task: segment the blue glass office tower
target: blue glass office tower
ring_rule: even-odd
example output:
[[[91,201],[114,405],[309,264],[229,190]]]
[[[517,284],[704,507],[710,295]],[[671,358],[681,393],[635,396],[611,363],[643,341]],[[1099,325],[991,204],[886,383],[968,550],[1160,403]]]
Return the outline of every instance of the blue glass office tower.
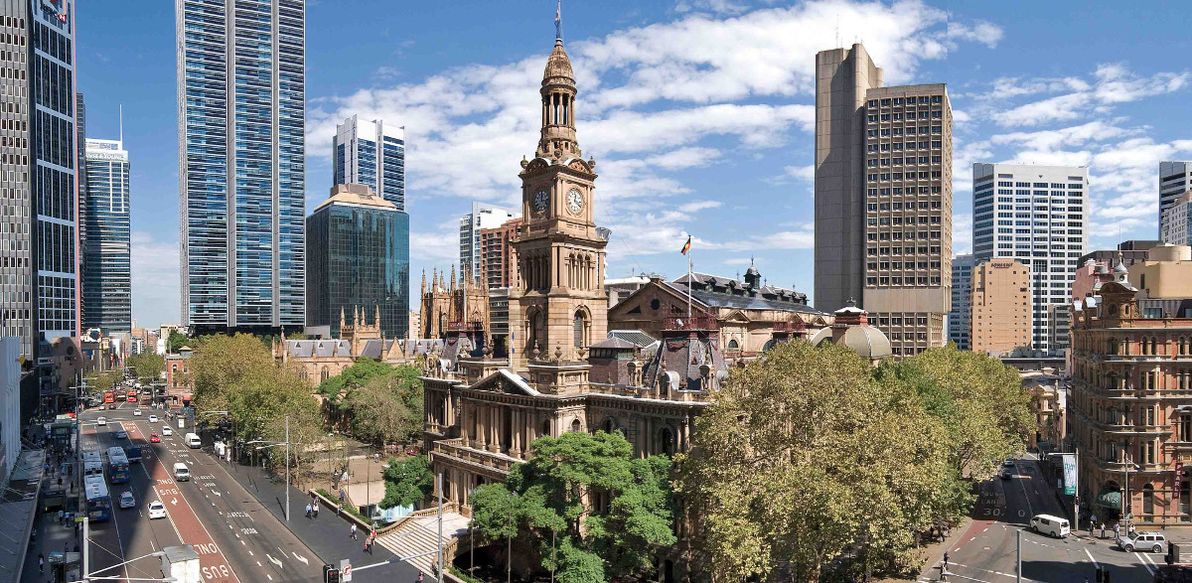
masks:
[[[334,186],[329,199],[320,204],[307,219],[307,320],[310,327],[328,326],[332,337],[339,337],[340,313],[351,319],[358,309],[370,326],[379,310],[381,331],[385,338],[405,338],[408,332],[409,282],[409,216],[390,202],[378,196],[366,185],[350,184]]]
[[[333,184],[364,184],[397,207],[398,211],[405,211],[405,148],[404,127],[384,124],[381,120],[363,121],[354,115],[337,125],[337,131],[333,141],[332,165],[333,169]]]
[[[235,330],[274,331],[280,328],[302,329],[305,317],[304,172],[304,0],[176,0],[177,17],[180,148],[180,179],[182,317],[198,333]]]
[[[116,332],[131,332],[130,219],[129,157],[120,140],[86,139],[85,165],[86,189],[81,204],[84,209],[84,224],[82,276],[82,325],[84,329],[100,328],[106,336]]]

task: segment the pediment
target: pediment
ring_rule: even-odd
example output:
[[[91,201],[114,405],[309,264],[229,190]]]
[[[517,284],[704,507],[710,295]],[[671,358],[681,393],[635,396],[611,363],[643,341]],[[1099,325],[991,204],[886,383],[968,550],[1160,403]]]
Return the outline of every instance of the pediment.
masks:
[[[724,322],[747,324],[751,322],[751,321],[743,311],[739,310],[733,310],[721,318]]]
[[[526,380],[515,373],[505,369],[500,369],[479,380],[468,388],[472,389],[526,396],[536,396],[541,395]]]

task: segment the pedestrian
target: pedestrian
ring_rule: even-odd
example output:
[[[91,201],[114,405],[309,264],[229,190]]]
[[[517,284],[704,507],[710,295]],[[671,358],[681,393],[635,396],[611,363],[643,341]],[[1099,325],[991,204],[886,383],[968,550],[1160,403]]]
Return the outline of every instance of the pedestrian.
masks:
[[[319,505],[317,501],[312,504],[312,508],[313,516],[316,520],[317,519],[319,511]]]
[[[424,579],[424,577],[423,573],[419,572],[417,580],[419,583],[423,583]]]
[[[40,552],[38,556],[39,572],[44,572],[44,558],[43,556]]]
[[[947,569],[949,565],[950,559],[949,555],[947,551],[944,552],[943,559],[944,569],[946,570]]]
[[[350,527],[350,538],[353,540],[357,540],[357,525],[353,522]]]
[[[305,505],[305,517],[310,519],[311,515],[311,506],[309,503]]]

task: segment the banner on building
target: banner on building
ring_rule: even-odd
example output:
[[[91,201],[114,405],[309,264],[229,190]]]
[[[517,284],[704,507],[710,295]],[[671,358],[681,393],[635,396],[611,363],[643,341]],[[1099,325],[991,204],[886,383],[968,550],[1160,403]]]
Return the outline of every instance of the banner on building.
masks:
[[[1066,495],[1075,495],[1077,483],[1077,467],[1075,454],[1061,454],[1062,458],[1064,493]]]

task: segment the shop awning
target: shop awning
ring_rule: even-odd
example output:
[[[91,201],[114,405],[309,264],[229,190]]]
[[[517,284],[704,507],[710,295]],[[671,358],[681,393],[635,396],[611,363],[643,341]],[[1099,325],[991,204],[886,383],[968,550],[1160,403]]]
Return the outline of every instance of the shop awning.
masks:
[[[1119,491],[1105,491],[1098,495],[1095,501],[1095,504],[1101,507],[1119,511],[1121,510],[1122,493]]]

